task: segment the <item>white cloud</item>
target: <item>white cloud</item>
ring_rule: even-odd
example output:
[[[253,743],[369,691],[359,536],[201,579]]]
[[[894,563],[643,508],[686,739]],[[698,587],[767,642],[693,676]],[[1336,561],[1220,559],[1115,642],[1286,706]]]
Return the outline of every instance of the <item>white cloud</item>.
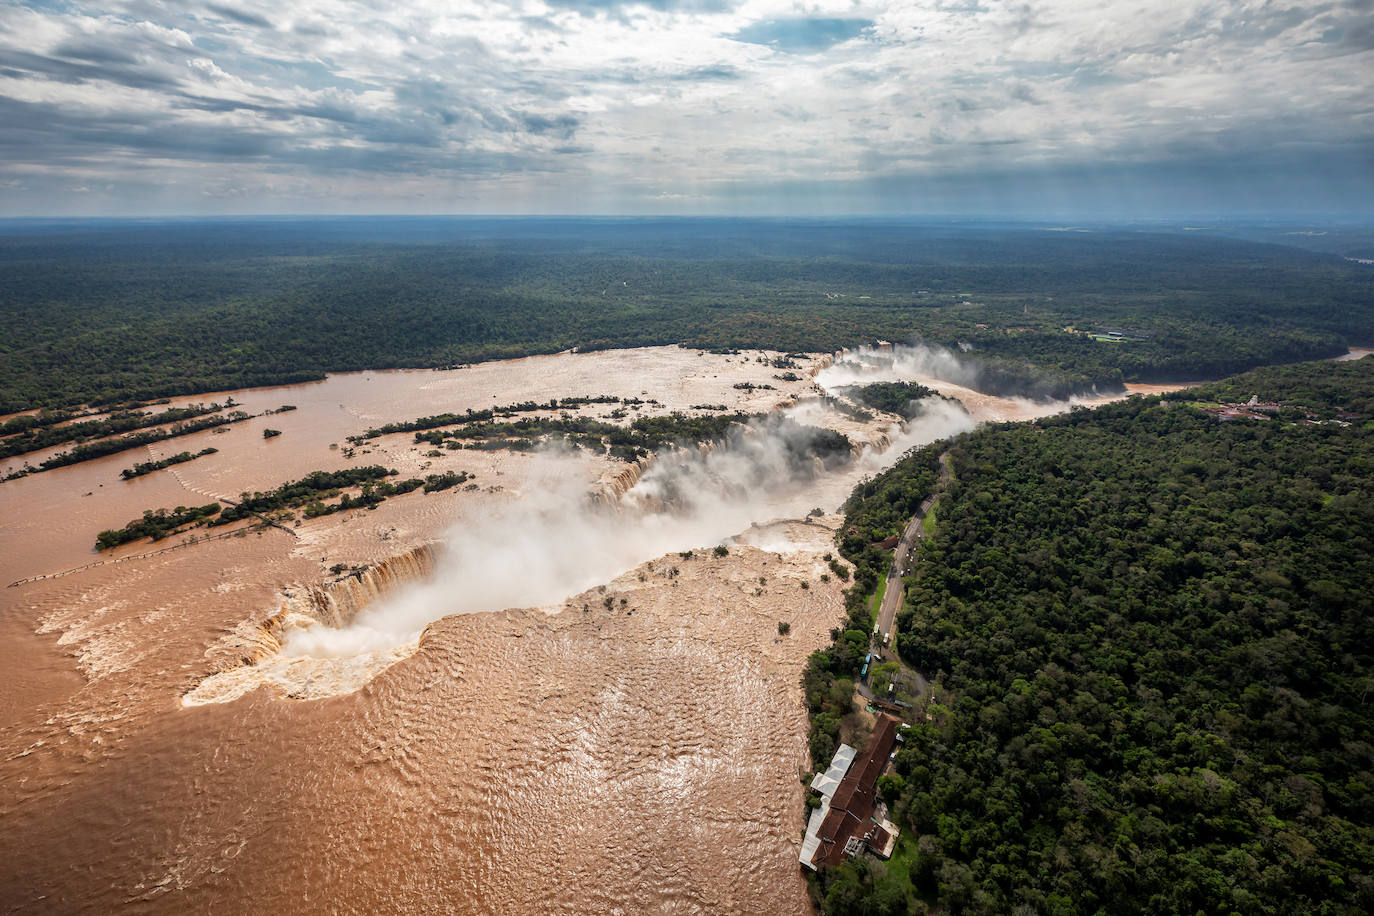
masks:
[[[1246,0],[1103,0],[849,2],[536,0],[390,3],[329,0],[300,4],[251,0],[230,4],[135,1],[0,8],[0,176],[50,174],[54,184],[109,178],[114,184],[149,156],[217,200],[216,188],[344,188],[362,210],[446,189],[495,210],[601,209],[607,202],[703,200],[784,182],[882,181],[981,170],[1173,161],[1250,147],[1262,154],[1298,139],[1340,150],[1370,142],[1366,103],[1373,42],[1359,3],[1269,3]],[[577,190],[598,196],[579,208]]]

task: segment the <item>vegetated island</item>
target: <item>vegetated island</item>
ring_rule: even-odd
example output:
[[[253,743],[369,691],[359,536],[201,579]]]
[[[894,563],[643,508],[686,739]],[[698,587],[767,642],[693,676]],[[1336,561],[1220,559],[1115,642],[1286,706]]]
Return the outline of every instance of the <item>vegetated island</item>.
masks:
[[[939,491],[940,519],[917,552],[896,631],[896,655],[880,666],[911,726],[880,791],[903,833],[890,863],[856,857],[813,878],[813,894],[825,914],[922,912],[1160,912],[1365,913],[1374,908],[1374,722],[1368,702],[1374,660],[1367,600],[1374,567],[1374,359],[1265,369],[1165,398],[1140,398],[1026,424],[992,426],[917,451],[854,491],[840,538],[843,555],[857,565],[847,624],[804,674],[814,762],[823,769],[837,741],[869,643],[872,619],[867,601],[890,559],[875,543],[900,530],[925,495],[938,490],[938,454],[947,447],[953,476]],[[1253,398],[1304,412],[1255,420],[1220,418],[1205,404]]]
[[[15,417],[0,426],[0,460],[73,442],[80,443],[150,427],[183,422],[234,407],[233,398],[228,398],[225,403],[193,404],[183,408],[171,408],[159,413],[125,410],[116,411],[101,419],[83,420],[59,425],[74,414],[64,411],[43,411],[38,414]]]
[[[541,353],[671,344],[727,352],[745,348],[825,352],[882,340],[923,340],[959,351],[980,367],[983,390],[1045,398],[1139,382],[1213,378],[1259,365],[1336,355],[1345,345],[1374,342],[1374,271],[1333,254],[1192,233],[1111,229],[1073,235],[1020,227],[724,220],[473,220],[359,221],[78,225],[28,234],[12,226],[0,241],[0,323],[26,331],[12,336],[0,372],[0,412],[126,401],[319,379],[328,371],[389,368],[439,368]]]
[[[347,440],[356,445],[385,434],[414,430],[414,441],[448,449],[506,449],[524,452],[553,437],[571,446],[604,453],[619,460],[634,461],[664,447],[680,444],[720,443],[735,440],[751,425],[780,433],[784,446],[797,458],[817,456],[827,467],[848,459],[854,446],[842,433],[798,423],[777,414],[690,414],[678,410],[662,416],[637,417],[628,424],[575,416],[524,418],[511,422],[495,422],[489,418],[502,413],[501,408],[456,414],[435,415],[374,428]],[[503,411],[564,409],[571,399],[528,408],[518,404]],[[612,419],[622,420],[628,415],[623,406],[611,412]]]
[[[513,424],[469,423],[454,430],[432,429],[433,416],[371,430],[356,442],[383,434],[382,429],[398,431],[419,427],[415,441],[445,442],[446,437],[473,438],[473,447],[524,450],[535,447],[537,436],[557,435],[577,447],[592,447],[631,461],[651,451],[682,443],[737,443],[751,424],[777,436],[789,465],[797,474],[809,473],[813,458],[830,468],[850,460],[854,446],[842,433],[803,425],[775,415],[691,415],[675,413],[664,416],[637,418],[629,428],[599,421],[551,419],[526,418]],[[300,509],[306,519],[354,509],[375,507],[387,498],[421,489],[428,494],[466,483],[473,477],[465,472],[450,472],[391,482],[385,478],[399,476],[399,471],[374,465],[334,471],[317,471],[267,492],[244,493],[226,509],[217,503],[197,508],[150,509],[121,528],[99,532],[95,548],[104,550],[147,537],[156,540],[200,526],[213,527],[253,517],[269,525],[294,520],[291,510]],[[337,503],[325,503],[348,488],[360,488],[358,496],[344,492]],[[444,415],[444,420],[465,415]]]
[[[96,550],[110,549],[143,538],[157,540],[186,531],[193,527],[214,527],[253,518],[264,524],[280,524],[295,519],[290,510],[302,508],[305,519],[351,510],[373,508],[389,497],[419,490],[429,494],[467,483],[473,476],[465,472],[448,472],[392,482],[385,478],[399,476],[398,470],[373,465],[332,471],[315,471],[296,481],[287,482],[269,491],[245,492],[226,508],[217,502],[198,507],[148,510],[121,528],[102,531],[96,536]],[[356,495],[342,491],[353,488],[361,491]],[[326,502],[338,496],[338,502]]]
[[[844,389],[856,401],[871,408],[900,416],[909,419],[920,409],[916,406],[922,399],[940,396],[936,391],[918,383],[897,381],[899,382],[876,382]]]
[[[218,450],[212,447],[208,447],[193,454],[187,450],[163,459],[137,463],[131,468],[126,468],[121,471],[121,477],[127,480],[148,474],[174,465],[188,462],[211,454],[215,454]]]
[[[64,426],[53,426],[52,413],[35,415],[44,421],[39,425],[19,425],[22,431],[0,440],[0,459],[26,453],[70,441],[79,442],[74,448],[54,455],[34,466],[27,463],[20,469],[5,476],[3,480],[19,479],[30,474],[83,462],[206,430],[219,428],[250,419],[254,416],[242,410],[226,410],[235,405],[231,396],[225,403],[194,404],[184,408],[171,408],[160,413],[146,413],[130,410],[117,412],[101,420],[88,420]],[[291,404],[265,411],[264,416],[295,410]],[[209,448],[192,457],[199,457],[217,451]],[[164,429],[147,429],[166,423],[172,424]],[[16,417],[9,422],[27,420],[31,417]],[[123,477],[141,476],[125,472]],[[117,435],[132,429],[132,434]]]

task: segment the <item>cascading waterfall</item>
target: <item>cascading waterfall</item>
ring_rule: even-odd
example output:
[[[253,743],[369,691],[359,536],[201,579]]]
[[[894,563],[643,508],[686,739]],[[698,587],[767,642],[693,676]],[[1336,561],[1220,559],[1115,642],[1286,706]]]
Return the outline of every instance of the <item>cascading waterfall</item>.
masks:
[[[614,508],[620,501],[638,482],[654,461],[654,456],[650,455],[638,459],[615,473],[602,478],[595,489],[589,495],[590,501],[599,508]]]
[[[307,586],[297,591],[289,591],[281,612],[305,614],[326,625],[340,627],[349,624],[359,611],[378,598],[403,584],[427,578],[434,570],[436,557],[433,545],[424,544],[360,571],[320,585]]]
[[[319,623],[334,627],[347,626],[363,608],[407,583],[420,581],[431,575],[436,565],[437,554],[433,544],[423,544],[374,565],[319,584],[288,586],[283,589],[283,599],[278,610],[262,622],[249,622],[239,627],[211,653],[221,655],[218,671],[254,664],[280,654],[287,629]]]

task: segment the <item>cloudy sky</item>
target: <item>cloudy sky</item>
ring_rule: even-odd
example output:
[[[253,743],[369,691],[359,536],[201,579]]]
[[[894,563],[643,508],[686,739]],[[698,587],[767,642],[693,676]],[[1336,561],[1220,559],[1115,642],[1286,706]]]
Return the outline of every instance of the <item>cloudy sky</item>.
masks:
[[[0,215],[282,213],[1084,214],[1117,217],[1220,213],[1374,212],[1374,0],[910,0],[888,3],[774,0],[221,0],[0,1]]]

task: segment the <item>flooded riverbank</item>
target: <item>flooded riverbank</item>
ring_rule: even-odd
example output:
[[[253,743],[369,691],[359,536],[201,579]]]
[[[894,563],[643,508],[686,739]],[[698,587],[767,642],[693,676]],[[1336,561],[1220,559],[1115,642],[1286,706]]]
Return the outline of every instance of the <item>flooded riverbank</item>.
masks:
[[[0,718],[0,901],[18,913],[128,908],[138,912],[368,912],[406,910],[504,913],[534,907],[553,912],[803,913],[810,909],[797,867],[807,724],[798,685],[802,665],[844,613],[839,581],[825,572],[839,505],[860,476],[878,471],[906,448],[984,420],[1023,418],[1065,407],[982,396],[935,380],[924,380],[961,401],[901,428],[891,416],[860,423],[820,404],[816,375],[831,357],[802,359],[792,381],[770,363],[778,354],[715,355],[670,347],[537,357],[442,372],[353,373],[303,385],[231,393],[250,413],[292,403],[298,410],[158,444],[154,457],[213,444],[218,453],[128,482],[117,479],[128,453],[4,483],[0,538],[5,581],[52,576],[0,591],[1,658],[24,682],[6,688],[7,714]],[[346,458],[347,437],[383,423],[531,400],[604,394],[649,401],[628,417],[713,405],[754,413],[796,404],[799,418],[840,429],[863,446],[849,466],[768,486],[700,495],[692,511],[661,513],[645,495],[656,485],[653,465],[625,484],[593,528],[566,524],[624,464],[590,452],[432,451],[403,433],[368,441]],[[377,506],[200,543],[129,544],[111,554],[124,560],[61,574],[92,562],[94,533],[135,518],[145,508],[191,504],[273,486],[312,471],[373,463],[397,468],[403,477],[450,470],[471,472],[478,489],[399,495]],[[432,587],[399,633],[413,640],[361,651],[286,650],[260,638],[289,599],[360,568],[379,568],[425,545],[437,545]],[[705,456],[690,480],[729,483],[737,467]],[[315,623],[343,633],[365,607],[339,612]],[[566,547],[575,561],[544,575]],[[366,607],[392,593],[373,582]],[[578,415],[606,415],[614,405],[592,405]],[[422,564],[396,578],[427,579]]]

